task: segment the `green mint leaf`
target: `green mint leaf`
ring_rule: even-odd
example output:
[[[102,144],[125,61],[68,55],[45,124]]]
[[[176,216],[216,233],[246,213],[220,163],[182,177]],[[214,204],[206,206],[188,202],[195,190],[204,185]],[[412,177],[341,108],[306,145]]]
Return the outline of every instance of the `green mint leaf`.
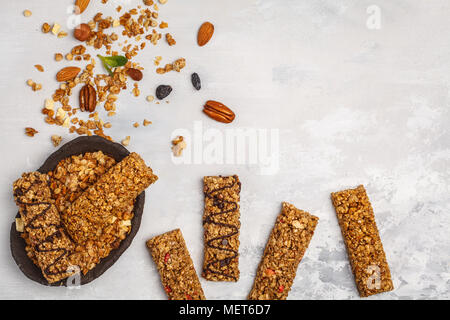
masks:
[[[99,55],[98,56],[102,62],[103,65],[108,72],[110,76],[113,76],[113,71],[110,69],[113,68],[123,66],[128,62],[127,58],[123,56],[116,56],[106,57]]]

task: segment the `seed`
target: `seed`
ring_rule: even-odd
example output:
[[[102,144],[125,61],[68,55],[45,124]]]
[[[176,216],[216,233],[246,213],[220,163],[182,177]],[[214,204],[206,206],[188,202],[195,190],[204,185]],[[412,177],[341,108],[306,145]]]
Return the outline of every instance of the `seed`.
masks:
[[[156,92],[156,97],[160,100],[161,100],[167,97],[172,91],[172,87],[168,85],[161,85],[157,87]]]
[[[196,90],[200,90],[201,88],[201,81],[199,75],[197,73],[193,73],[191,76],[191,80],[193,85]]]

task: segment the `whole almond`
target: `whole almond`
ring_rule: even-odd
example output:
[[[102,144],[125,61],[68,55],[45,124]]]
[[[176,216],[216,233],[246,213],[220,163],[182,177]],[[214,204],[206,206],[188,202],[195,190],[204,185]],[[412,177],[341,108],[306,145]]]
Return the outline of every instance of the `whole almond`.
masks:
[[[62,82],[68,81],[73,79],[78,75],[81,70],[80,68],[76,67],[65,67],[58,72],[56,76],[57,81]]]
[[[198,44],[199,46],[203,46],[207,44],[210,40],[212,37],[214,33],[214,26],[212,23],[208,22],[204,22],[201,26],[198,32],[197,39]]]
[[[80,14],[84,12],[88,6],[90,2],[90,0],[77,0],[75,1],[76,13],[79,14]]]
[[[131,68],[127,70],[128,77],[129,75],[133,80],[138,81],[142,80],[143,76],[142,72],[139,69]]]
[[[87,84],[85,85],[84,85],[80,91],[79,95],[79,99],[80,109],[82,111],[92,112],[95,110],[97,103],[97,95],[96,91],[92,85]]]
[[[217,121],[224,123],[230,123],[235,119],[235,115],[233,111],[223,104],[219,102],[211,100],[208,100],[204,106],[203,112],[211,118]]]

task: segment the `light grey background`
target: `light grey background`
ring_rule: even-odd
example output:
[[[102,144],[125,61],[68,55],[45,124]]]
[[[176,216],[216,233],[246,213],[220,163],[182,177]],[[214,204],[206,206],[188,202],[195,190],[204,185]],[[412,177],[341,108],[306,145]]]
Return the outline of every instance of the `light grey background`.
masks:
[[[39,31],[43,22],[59,22],[66,31],[67,9],[73,1],[3,1],[0,15],[2,44],[0,70],[0,143],[2,150],[0,173],[1,234],[0,245],[0,298],[98,299],[103,298],[165,299],[157,271],[144,245],[146,238],[181,227],[198,273],[201,269],[203,249],[201,216],[203,203],[201,178],[205,175],[238,174],[242,182],[240,282],[236,283],[214,283],[201,280],[207,299],[244,299],[249,292],[265,243],[283,201],[288,201],[320,217],[318,227],[299,269],[288,299],[358,299],[357,293],[337,221],[329,196],[330,192],[365,184],[371,200],[393,278],[395,291],[368,299],[409,299],[450,298],[449,243],[450,121],[449,91],[450,81],[450,3],[446,0],[347,1],[265,0],[190,1],[170,0],[159,12],[177,41],[176,47],[169,47],[163,40],[157,48],[150,45],[136,58],[146,69],[139,99],[128,92],[122,92],[110,134],[117,140],[131,134],[130,150],[139,152],[161,178],[149,189],[141,228],[133,243],[118,262],[100,278],[78,290],[45,287],[26,279],[14,263],[9,250],[9,229],[16,211],[11,192],[11,184],[22,172],[37,169],[54,149],[50,141],[50,134],[60,133],[66,142],[73,138],[66,130],[45,124],[40,109],[56,87],[55,72],[67,62],[53,62],[54,52],[67,52],[77,43],[70,37],[61,40]],[[191,130],[198,119],[207,128],[238,128],[279,129],[280,171],[274,175],[261,175],[251,165],[174,165],[170,155],[170,139],[173,131],[180,128]],[[200,112],[206,99],[222,100],[236,112],[237,120],[228,127],[212,121]],[[168,63],[179,57],[186,57],[187,67],[179,74],[155,75],[152,60],[159,55]],[[150,104],[144,100],[161,82],[175,87],[168,104]],[[196,44],[196,31],[206,19],[214,23],[216,31],[211,43],[201,49]],[[95,0],[82,17],[86,21],[99,11],[116,16],[114,9],[121,1],[111,1],[107,6]],[[369,5],[378,5],[381,11],[381,30],[371,30],[366,26]],[[195,93],[190,83],[190,73],[195,71],[202,76],[203,90]],[[25,83],[29,77],[43,84],[44,90],[33,92]],[[134,129],[131,124],[144,118],[154,121],[150,127]],[[24,135],[26,125],[41,131],[35,138],[29,138]],[[29,8],[34,16],[25,19],[21,12]],[[42,64],[47,72],[38,73],[33,64]]]

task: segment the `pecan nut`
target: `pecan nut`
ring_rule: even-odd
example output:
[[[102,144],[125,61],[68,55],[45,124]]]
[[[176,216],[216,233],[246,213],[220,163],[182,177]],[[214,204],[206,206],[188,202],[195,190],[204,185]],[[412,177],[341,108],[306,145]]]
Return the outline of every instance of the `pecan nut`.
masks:
[[[95,110],[97,103],[97,95],[96,91],[92,85],[88,84],[85,84],[80,91],[79,97],[80,109],[82,111],[92,112]]]
[[[211,118],[217,121],[224,123],[230,123],[235,119],[235,115],[233,111],[223,104],[219,102],[211,100],[208,100],[204,106],[203,112]]]

